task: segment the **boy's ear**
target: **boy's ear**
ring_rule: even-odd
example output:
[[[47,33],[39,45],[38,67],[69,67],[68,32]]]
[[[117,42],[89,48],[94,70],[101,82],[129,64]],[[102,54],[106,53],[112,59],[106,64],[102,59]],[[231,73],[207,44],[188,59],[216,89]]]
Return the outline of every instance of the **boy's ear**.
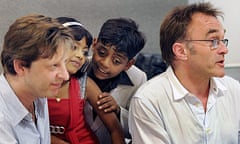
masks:
[[[97,44],[97,38],[95,38],[93,39],[92,50],[94,50]]]
[[[23,75],[26,69],[25,64],[26,63],[21,60],[16,59],[14,60],[13,61],[13,65],[15,70],[18,75]]]
[[[131,66],[135,64],[136,60],[133,58],[130,60],[129,60],[124,70],[128,70]]]

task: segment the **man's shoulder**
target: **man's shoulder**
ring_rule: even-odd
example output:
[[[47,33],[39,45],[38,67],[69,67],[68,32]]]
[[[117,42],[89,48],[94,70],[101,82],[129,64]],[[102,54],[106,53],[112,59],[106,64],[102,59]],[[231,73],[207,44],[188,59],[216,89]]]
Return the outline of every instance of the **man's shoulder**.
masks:
[[[227,88],[228,89],[233,89],[231,88],[235,89],[236,89],[236,88],[240,90],[240,85],[239,81],[231,77],[226,75],[226,76],[219,78],[213,78],[216,82],[221,84]]]

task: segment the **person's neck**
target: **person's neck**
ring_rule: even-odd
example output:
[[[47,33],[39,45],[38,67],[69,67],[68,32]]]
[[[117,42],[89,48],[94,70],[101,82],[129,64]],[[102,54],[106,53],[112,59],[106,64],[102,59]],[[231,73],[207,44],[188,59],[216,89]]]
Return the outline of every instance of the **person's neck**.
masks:
[[[174,72],[177,78],[183,86],[183,87],[187,89],[190,93],[199,98],[202,103],[204,107],[205,110],[206,108],[207,102],[209,94],[210,84],[210,78],[199,74],[198,72],[194,72],[190,69],[186,69],[186,68],[184,69],[175,69],[175,71]]]
[[[23,105],[29,112],[30,113],[32,114],[32,119],[36,125],[36,118],[35,111],[34,100],[37,98],[33,96],[31,90],[27,90],[29,89],[27,87],[23,87],[26,85],[21,81],[24,81],[17,76],[12,75],[8,74],[5,75],[5,76],[9,84],[15,93],[19,100]]]
[[[56,101],[60,102],[58,101],[62,101],[60,100],[64,98],[69,98],[69,81],[65,81],[62,86],[59,90],[58,94],[55,96],[56,100]]]
[[[6,79],[16,95],[22,104],[24,105],[27,110],[31,109],[33,103],[36,98],[36,97],[33,96],[31,90],[27,89],[29,88],[23,87],[26,85],[23,83],[23,79],[21,79],[17,76],[12,75],[8,74],[5,75]]]
[[[31,113],[33,122],[36,124],[37,124],[37,118],[35,112],[35,106],[33,102],[32,104],[29,108],[28,111]]]

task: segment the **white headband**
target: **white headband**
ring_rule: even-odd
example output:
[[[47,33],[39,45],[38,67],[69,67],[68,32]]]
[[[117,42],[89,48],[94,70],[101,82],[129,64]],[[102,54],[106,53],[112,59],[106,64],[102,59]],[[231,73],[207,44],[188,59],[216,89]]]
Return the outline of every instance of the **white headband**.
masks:
[[[65,27],[76,25],[84,27],[81,23],[77,22],[67,22],[63,24],[61,24]]]

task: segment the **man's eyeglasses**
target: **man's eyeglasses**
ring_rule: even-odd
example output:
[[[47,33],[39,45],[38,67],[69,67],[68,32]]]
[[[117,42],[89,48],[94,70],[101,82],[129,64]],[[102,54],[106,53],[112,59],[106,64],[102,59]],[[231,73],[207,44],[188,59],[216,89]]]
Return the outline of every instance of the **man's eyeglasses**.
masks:
[[[228,39],[218,40],[219,39],[215,39],[211,40],[184,40],[187,41],[200,41],[207,42],[211,42],[212,45],[210,46],[214,49],[218,48],[218,47],[220,44],[221,41],[227,48],[228,44]]]

